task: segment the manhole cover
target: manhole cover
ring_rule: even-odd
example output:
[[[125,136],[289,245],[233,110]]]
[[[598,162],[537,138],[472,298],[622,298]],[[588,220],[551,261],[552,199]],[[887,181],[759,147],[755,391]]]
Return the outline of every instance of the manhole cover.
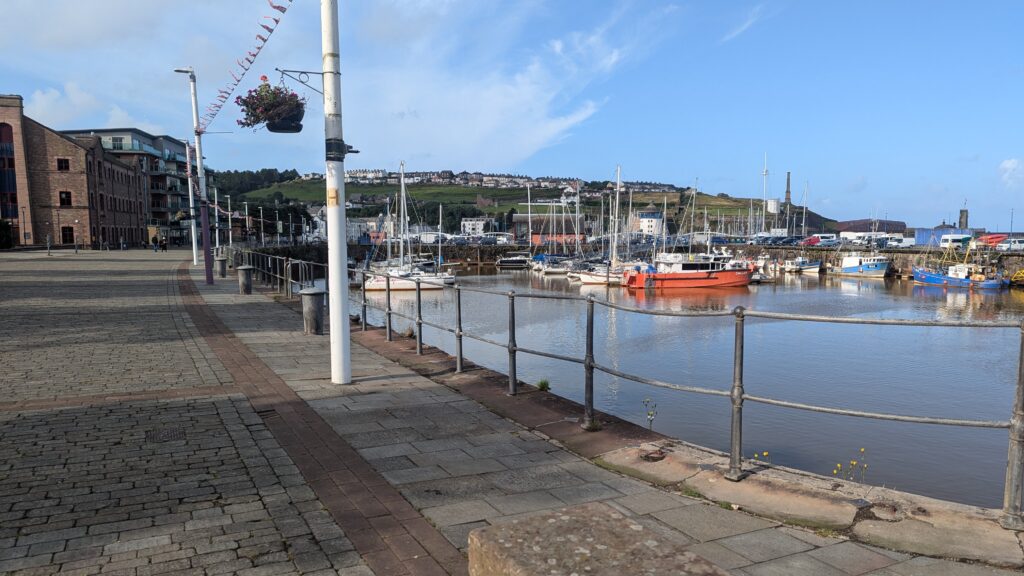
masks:
[[[181,427],[173,427],[171,428],[164,428],[151,430],[146,433],[146,441],[151,443],[156,442],[164,442],[185,439],[185,430]]]

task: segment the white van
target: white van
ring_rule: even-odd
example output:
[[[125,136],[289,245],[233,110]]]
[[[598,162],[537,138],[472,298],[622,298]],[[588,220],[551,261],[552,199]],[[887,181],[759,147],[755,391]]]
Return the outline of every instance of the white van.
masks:
[[[1024,238],[1009,238],[996,245],[995,249],[998,251],[1024,251]]]
[[[817,237],[820,241],[831,240],[837,240],[837,234],[827,233],[821,233],[819,234],[814,234],[813,237]]]
[[[939,248],[946,249],[952,247],[956,250],[965,250],[969,245],[972,239],[972,236],[968,234],[945,234],[940,237]]]

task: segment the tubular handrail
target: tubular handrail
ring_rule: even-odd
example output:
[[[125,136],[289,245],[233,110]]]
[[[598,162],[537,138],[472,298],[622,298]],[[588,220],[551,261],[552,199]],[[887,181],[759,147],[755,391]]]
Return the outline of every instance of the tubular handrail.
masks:
[[[743,469],[742,444],[742,408],[745,401],[791,409],[836,415],[907,423],[1009,430],[1008,466],[1004,487],[1002,526],[1009,529],[1024,530],[1024,406],[1024,323],[1003,321],[987,322],[846,317],[748,310],[740,306],[731,311],[673,310],[644,309],[586,296],[496,290],[459,284],[449,285],[427,279],[411,278],[416,284],[415,312],[411,315],[394,310],[391,305],[391,280],[395,277],[387,273],[366,269],[349,269],[360,281],[361,324],[366,330],[366,310],[372,309],[384,312],[386,340],[392,340],[392,318],[399,317],[416,325],[416,354],[423,354],[423,326],[455,335],[457,373],[463,370],[463,337],[508,350],[508,394],[515,395],[518,389],[516,362],[518,352],[583,365],[585,375],[584,430],[600,429],[594,410],[593,389],[593,370],[629,381],[682,392],[729,398],[732,407],[729,464],[725,479],[739,482],[749,473]],[[1019,328],[1021,333],[1016,393],[1011,420],[981,420],[885,413],[824,406],[752,395],[745,392],[743,374],[745,321],[747,317],[763,319],[857,325],[909,326],[941,328]],[[625,312],[661,317],[735,317],[733,379],[731,389],[725,390],[678,384],[632,374],[595,362],[593,354],[594,305]],[[586,302],[586,355],[582,358],[518,346],[516,342],[516,323],[515,300],[524,298]],[[464,291],[505,298],[508,306],[508,338],[505,343],[463,330],[461,296]],[[252,251],[243,251],[243,258],[256,268],[265,284],[275,283],[288,298],[292,296],[293,268],[298,267],[300,288],[309,277],[312,286],[319,266],[325,279],[330,271],[326,265]],[[421,285],[438,285],[455,293],[455,328],[422,319]],[[385,304],[381,306],[371,303],[366,296],[366,279],[374,275],[385,279]]]

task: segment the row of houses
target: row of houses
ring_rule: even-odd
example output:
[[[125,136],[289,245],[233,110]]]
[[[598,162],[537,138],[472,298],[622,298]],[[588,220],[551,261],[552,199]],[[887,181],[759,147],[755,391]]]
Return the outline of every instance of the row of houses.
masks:
[[[498,189],[522,189],[528,186],[538,189],[581,188],[581,181],[575,178],[553,177],[532,177],[520,175],[500,174],[492,174],[466,171],[455,173],[449,169],[439,171],[405,172],[406,185],[424,184],[441,185],[450,185]],[[382,169],[354,169],[345,171],[345,183],[368,185],[399,185],[400,174]],[[648,182],[623,182],[621,190],[625,193],[634,192],[654,192],[677,193],[678,189],[674,185]],[[605,183],[601,189],[581,191],[584,197],[597,197],[614,189],[614,183]]]

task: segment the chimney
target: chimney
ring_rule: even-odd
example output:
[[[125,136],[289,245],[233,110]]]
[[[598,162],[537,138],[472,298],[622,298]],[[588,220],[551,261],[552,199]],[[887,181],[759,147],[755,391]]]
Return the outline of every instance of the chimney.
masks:
[[[791,173],[787,171],[787,178],[785,198],[785,204],[791,204],[791,192],[790,179]]]
[[[966,208],[960,210],[959,215],[959,227],[962,231],[968,229],[968,211]]]

